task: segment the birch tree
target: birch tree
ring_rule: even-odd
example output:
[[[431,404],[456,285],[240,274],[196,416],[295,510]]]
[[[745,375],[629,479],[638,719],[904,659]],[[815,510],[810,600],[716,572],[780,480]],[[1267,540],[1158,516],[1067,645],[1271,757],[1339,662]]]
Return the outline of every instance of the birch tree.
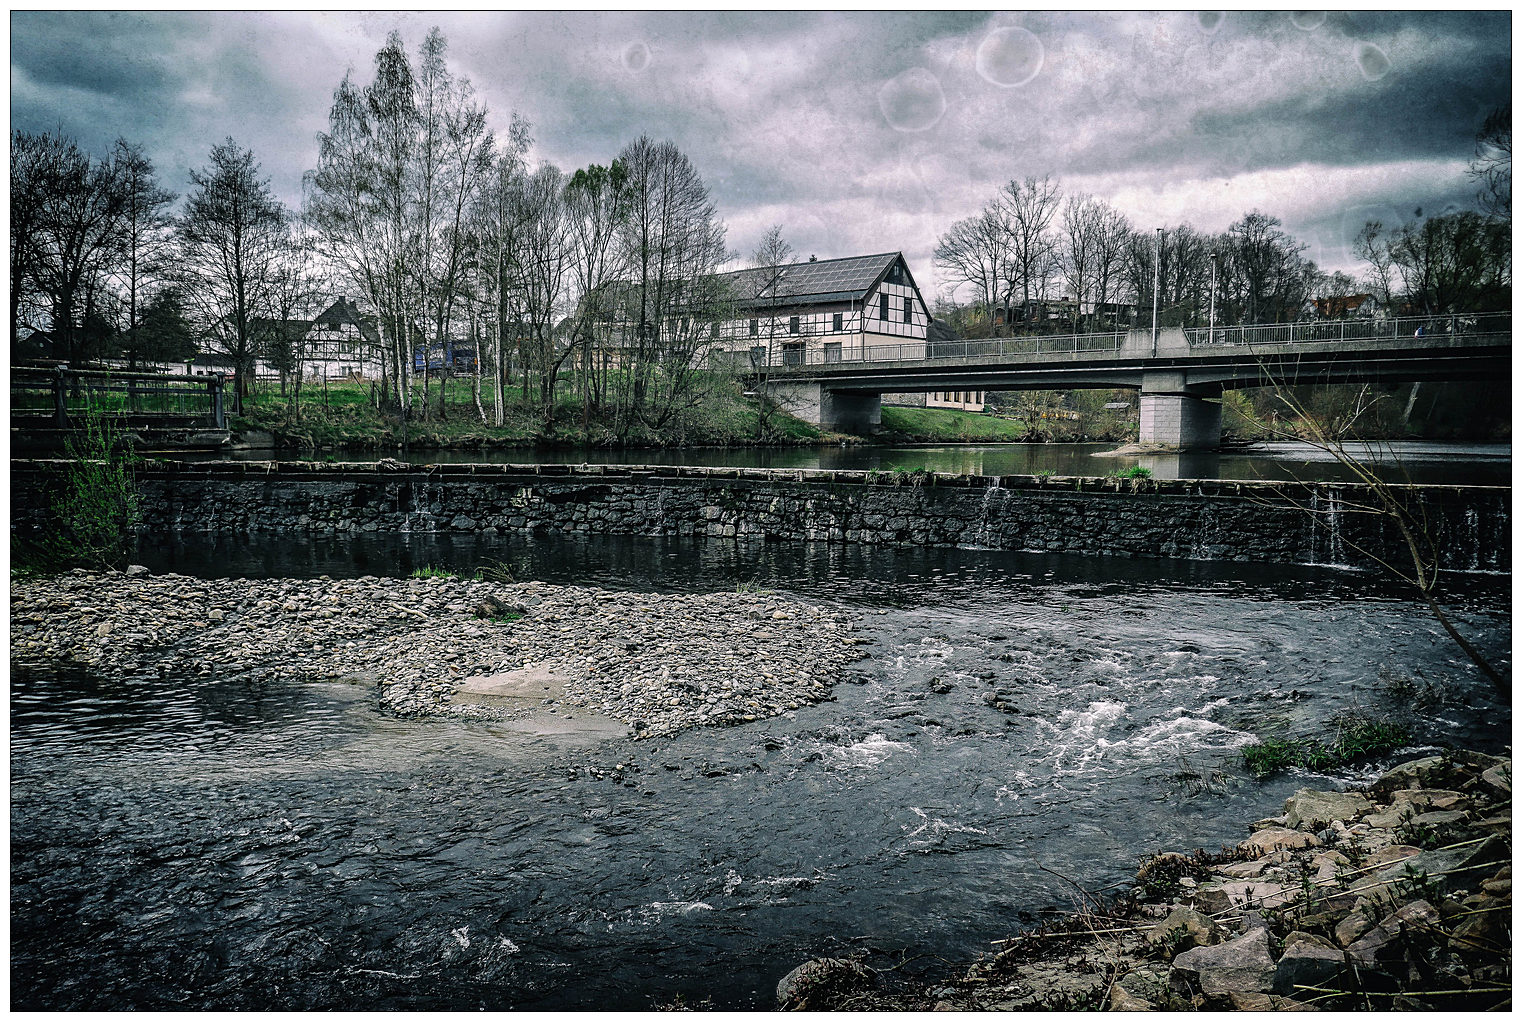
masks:
[[[182,293],[198,303],[210,334],[234,363],[234,410],[240,413],[259,350],[255,319],[271,315],[271,293],[280,258],[288,249],[288,215],[283,205],[274,197],[268,179],[261,177],[255,155],[230,139],[212,148],[208,166],[190,172],[192,187],[177,226],[181,259]]]

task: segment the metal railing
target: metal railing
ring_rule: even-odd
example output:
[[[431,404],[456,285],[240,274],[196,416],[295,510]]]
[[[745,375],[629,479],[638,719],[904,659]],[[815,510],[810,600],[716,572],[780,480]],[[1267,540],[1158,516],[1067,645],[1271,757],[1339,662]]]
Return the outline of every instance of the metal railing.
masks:
[[[1301,343],[1407,339],[1415,344],[1428,343],[1444,344],[1444,338],[1461,343],[1493,337],[1509,337],[1511,329],[1511,313],[1487,313],[1394,317],[1383,319],[1348,319],[1256,325],[1185,329],[1186,338],[1191,346],[1246,346]]]
[[[1126,338],[1125,332],[934,341],[917,340],[900,343],[859,346],[835,345],[826,341],[827,347],[814,347],[803,344],[774,345],[771,351],[712,352],[714,364],[731,368],[759,370],[763,368],[799,369],[824,365],[846,365],[854,363],[929,362],[956,360],[995,360],[1014,355],[1069,354],[1118,351]]]
[[[10,374],[11,419],[15,425],[33,424],[67,428],[73,418],[90,415],[122,416],[151,423],[201,425],[219,429],[226,429],[224,398],[226,376],[194,376],[67,369],[60,367],[12,367]]]

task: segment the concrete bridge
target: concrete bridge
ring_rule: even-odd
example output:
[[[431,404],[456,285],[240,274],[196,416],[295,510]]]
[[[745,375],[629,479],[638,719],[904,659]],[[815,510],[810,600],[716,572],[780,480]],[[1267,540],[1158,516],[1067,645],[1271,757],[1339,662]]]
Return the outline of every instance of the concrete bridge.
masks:
[[[769,370],[768,392],[782,407],[803,420],[837,431],[866,435],[880,426],[882,393],[970,390],[1128,388],[1140,390],[1140,442],[1182,450],[1214,449],[1219,443],[1221,416],[1220,396],[1225,389],[1304,384],[1385,383],[1487,379],[1511,375],[1510,314],[1497,314],[1300,323],[1221,328],[1176,328],[1109,333],[986,339],[867,347],[856,357],[824,359],[824,351],[792,352]]]

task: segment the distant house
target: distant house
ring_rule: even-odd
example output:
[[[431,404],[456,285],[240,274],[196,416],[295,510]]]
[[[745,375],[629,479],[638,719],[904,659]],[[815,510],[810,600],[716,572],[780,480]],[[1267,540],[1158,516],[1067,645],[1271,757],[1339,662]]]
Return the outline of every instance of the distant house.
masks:
[[[304,339],[304,375],[324,379],[339,379],[348,377],[377,378],[384,372],[381,339],[374,320],[361,314],[356,304],[346,296],[341,296],[312,320]]]
[[[1371,318],[1381,309],[1378,301],[1370,294],[1350,295],[1308,299],[1304,310],[1307,314],[1319,319]]]
[[[741,355],[754,364],[792,365],[880,358],[924,358],[931,315],[901,253],[895,252],[732,271],[720,276],[728,309],[708,325],[709,351],[734,360]]]

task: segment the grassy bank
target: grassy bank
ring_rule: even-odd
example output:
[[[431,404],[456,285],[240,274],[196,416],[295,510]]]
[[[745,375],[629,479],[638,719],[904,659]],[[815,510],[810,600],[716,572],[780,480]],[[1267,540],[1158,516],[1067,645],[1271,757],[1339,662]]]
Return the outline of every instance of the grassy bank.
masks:
[[[593,416],[583,425],[580,407],[569,396],[559,401],[548,424],[537,407],[509,396],[502,426],[493,425],[489,398],[482,401],[489,422],[483,423],[471,395],[469,380],[453,380],[447,386],[441,415],[437,383],[431,390],[429,416],[423,419],[420,387],[414,389],[415,417],[406,423],[375,408],[370,383],[348,381],[304,388],[298,415],[275,386],[262,389],[246,399],[244,413],[232,422],[234,430],[267,432],[275,438],[275,447],[288,450],[342,449],[385,450],[402,446],[468,450],[546,445],[604,447],[794,445],[826,442],[833,438],[813,426],[774,409],[763,418],[759,404],[736,393],[711,394],[697,407],[683,410],[658,431],[638,426],[621,436],[606,416]]]
[[[909,442],[943,443],[1012,442],[1028,439],[1028,428],[1024,422],[982,414],[946,409],[884,406],[882,410],[882,431],[873,438],[882,443]]]

